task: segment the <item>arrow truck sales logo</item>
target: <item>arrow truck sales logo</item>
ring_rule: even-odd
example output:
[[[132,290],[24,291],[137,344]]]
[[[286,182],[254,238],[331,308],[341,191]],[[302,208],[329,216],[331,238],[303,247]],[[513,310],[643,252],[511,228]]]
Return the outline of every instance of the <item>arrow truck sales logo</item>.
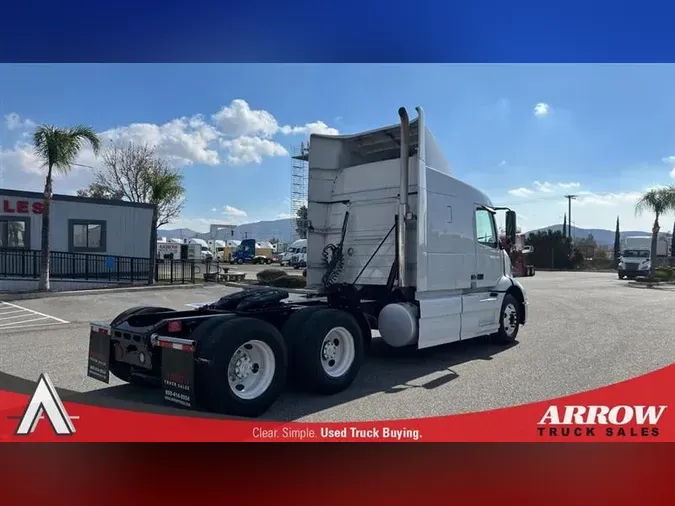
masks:
[[[31,434],[35,431],[40,420],[46,417],[49,421],[54,431],[57,435],[73,435],[76,431],[71,419],[78,418],[69,416],[55,388],[48,375],[42,374],[38,382],[35,390],[28,404],[24,413],[20,418],[15,434],[25,436]]]
[[[629,405],[606,406],[602,405],[569,405],[561,407],[553,405],[548,408],[538,423],[537,431],[540,436],[555,437],[638,437],[647,438],[660,436],[658,424],[668,406],[662,405],[657,406]]]

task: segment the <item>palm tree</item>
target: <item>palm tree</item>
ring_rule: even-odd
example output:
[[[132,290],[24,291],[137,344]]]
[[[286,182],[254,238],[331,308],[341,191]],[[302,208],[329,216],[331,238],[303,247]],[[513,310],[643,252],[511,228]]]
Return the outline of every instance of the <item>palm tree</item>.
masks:
[[[89,126],[79,125],[71,128],[63,129],[48,125],[41,125],[36,128],[33,137],[33,141],[35,154],[40,158],[47,169],[44,191],[44,208],[42,216],[41,263],[41,270],[38,290],[48,291],[50,287],[49,275],[50,271],[50,205],[52,196],[53,178],[54,171],[61,174],[67,174],[70,170],[82,148],[87,141],[97,155],[99,151],[101,142],[95,132]]]
[[[657,251],[658,237],[660,231],[659,218],[664,214],[675,209],[675,186],[669,186],[669,187],[650,190],[643,194],[636,204],[635,210],[638,215],[646,211],[652,212],[655,216],[652,232],[651,249],[650,276],[653,276]]]
[[[153,284],[155,280],[155,267],[157,251],[157,233],[160,211],[160,207],[164,205],[168,202],[172,202],[180,198],[184,192],[184,188],[182,184],[182,177],[180,173],[166,170],[151,170],[146,173],[147,182],[149,189],[149,200],[154,206],[153,211],[150,244],[150,267],[148,280],[148,284]]]

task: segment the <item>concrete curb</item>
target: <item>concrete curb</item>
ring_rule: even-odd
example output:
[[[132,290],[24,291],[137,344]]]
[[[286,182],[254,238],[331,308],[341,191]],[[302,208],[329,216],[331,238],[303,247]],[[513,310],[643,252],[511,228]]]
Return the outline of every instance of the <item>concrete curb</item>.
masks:
[[[151,290],[188,289],[203,288],[207,285],[196,283],[195,284],[175,285],[157,285],[129,287],[120,287],[97,289],[85,289],[70,291],[36,292],[10,293],[0,293],[0,301],[24,300],[84,295],[90,294],[95,295],[111,293],[139,292]]]
[[[627,285],[632,288],[647,289],[655,289],[675,291],[675,282],[647,282],[629,281]]]

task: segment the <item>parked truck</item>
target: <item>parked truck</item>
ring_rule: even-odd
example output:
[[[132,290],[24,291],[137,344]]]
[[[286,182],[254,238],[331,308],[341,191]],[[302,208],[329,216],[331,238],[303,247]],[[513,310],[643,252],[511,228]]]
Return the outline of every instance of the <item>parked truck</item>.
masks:
[[[623,247],[618,265],[618,278],[622,279],[626,278],[633,279],[638,276],[647,276],[651,268],[651,237],[647,236],[628,236],[623,241]],[[657,244],[657,257],[658,255],[658,242]]]
[[[315,293],[291,298],[287,290],[259,287],[240,291],[193,310],[135,306],[106,323],[91,323],[88,376],[108,383],[110,374],[131,384],[160,383],[165,401],[186,407],[249,417],[263,415],[283,391],[289,371],[300,386],[319,394],[331,395],[348,388],[361,368],[374,331],[378,329],[383,341],[391,347],[414,347],[422,349],[486,335],[495,343],[513,343],[528,317],[526,291],[513,275],[508,253],[500,246],[495,217],[497,210],[484,193],[454,177],[447,161],[426,124],[421,107],[415,120],[410,122],[405,108],[399,110],[400,124],[354,135],[333,136],[312,134],[307,159],[309,164],[307,263],[307,284]],[[515,242],[516,214],[506,209],[507,233],[511,242]]]
[[[231,254],[230,262],[234,264],[271,264],[273,261],[273,251],[270,243],[262,243],[258,242],[254,239],[243,239],[237,249]]]
[[[298,239],[291,244],[282,255],[279,261],[281,265],[292,265],[291,262],[295,256],[301,252],[302,247],[306,247],[307,243],[307,239]]]
[[[531,246],[525,244],[526,234],[521,233],[516,235],[514,243],[510,243],[506,233],[502,238],[503,244],[502,246],[508,254],[512,268],[513,277],[530,277],[535,275],[535,266],[529,263],[528,262],[528,257],[535,249]]]

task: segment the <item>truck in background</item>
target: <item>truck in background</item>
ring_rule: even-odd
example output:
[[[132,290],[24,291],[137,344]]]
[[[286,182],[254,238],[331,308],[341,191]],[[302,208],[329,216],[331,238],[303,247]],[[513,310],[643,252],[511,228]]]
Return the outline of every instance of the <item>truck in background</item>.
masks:
[[[210,261],[214,259],[214,255],[209,247],[209,245],[205,240],[196,238],[186,239],[184,244],[193,245],[199,245],[199,254],[195,255],[195,260]]]
[[[273,254],[271,244],[264,242],[258,242],[254,239],[244,239],[232,254],[230,261],[233,264],[245,264],[249,263],[254,264],[271,264],[273,261]]]
[[[651,237],[647,236],[628,236],[623,241],[623,246],[619,260],[617,271],[619,280],[624,278],[633,279],[638,276],[647,276],[651,268]],[[658,246],[662,241],[657,242],[657,257],[659,249]],[[666,256],[667,252],[667,242],[666,245],[666,252],[661,256]]]
[[[279,398],[290,375],[301,388],[327,396],[347,390],[357,376],[376,329],[387,346],[424,349],[488,335],[491,342],[507,346],[517,339],[520,329],[528,320],[528,302],[525,289],[512,274],[508,254],[500,245],[495,216],[498,210],[483,192],[454,177],[449,164],[426,124],[421,107],[415,120],[409,121],[406,109],[400,108],[400,124],[351,135],[336,136],[312,134],[307,158],[309,167],[308,203],[307,284],[313,295],[291,297],[287,290],[262,286],[232,293],[192,310],[149,307],[131,307],[109,322],[91,322],[88,376],[108,384],[110,374],[133,384],[160,383],[165,401],[187,408],[199,408],[236,416],[261,416]],[[516,213],[506,208],[508,242],[516,243]],[[240,249],[255,257],[255,241],[247,240]]]
[[[501,237],[502,247],[508,254],[512,269],[512,275],[515,277],[529,277],[535,275],[535,266],[527,263],[528,255],[534,251],[533,247],[529,245],[525,245],[526,235],[527,234],[521,233],[515,235],[515,243],[510,244],[506,233]]]
[[[294,255],[299,254],[302,247],[306,247],[307,243],[307,239],[300,239],[293,242],[286,250],[283,254],[280,259],[280,265],[290,265]]]

